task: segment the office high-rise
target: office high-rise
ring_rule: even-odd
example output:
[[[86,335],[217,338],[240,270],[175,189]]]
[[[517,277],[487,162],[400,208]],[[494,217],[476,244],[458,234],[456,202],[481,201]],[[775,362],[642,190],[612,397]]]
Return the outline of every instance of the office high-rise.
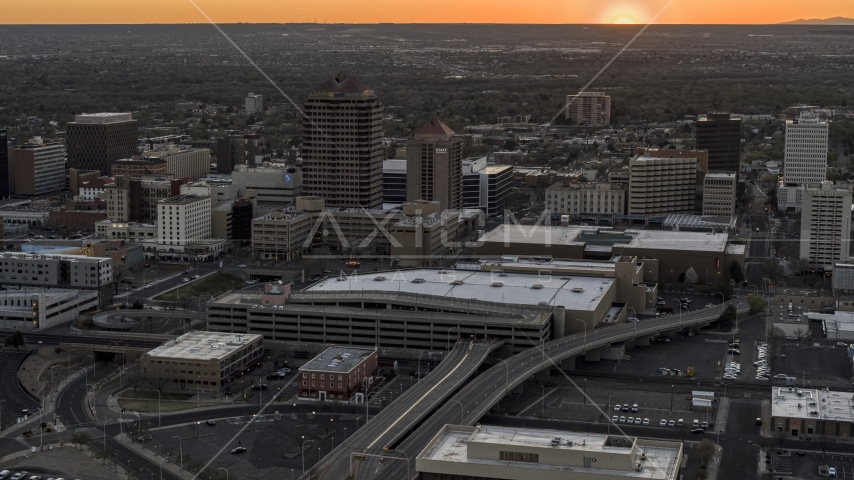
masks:
[[[784,172],[783,181],[788,184],[820,183],[826,180],[828,145],[828,123],[819,121],[819,117],[805,114],[794,120],[787,121],[785,132]]]
[[[699,119],[696,123],[696,149],[708,150],[708,172],[740,172],[741,134],[741,118],[730,118],[730,114],[708,114],[705,119]]]
[[[304,104],[303,137],[303,190],[305,195],[322,197],[327,207],[353,207],[374,208],[382,206],[382,166],[383,156],[382,133],[382,105],[373,91],[353,77],[342,72],[315,89]]]
[[[414,134],[414,138],[407,143],[406,178],[406,201],[422,200],[429,201],[438,201],[442,210],[451,209],[456,210],[462,208],[462,139],[456,136],[452,130],[437,118],[428,122]]]
[[[130,113],[98,113],[77,115],[74,122],[66,124],[66,144],[68,156],[68,167],[80,170],[100,170],[102,175],[109,175],[111,162],[118,159],[132,157],[137,151],[137,121],[132,118]]]
[[[9,175],[9,156],[7,130],[5,129],[0,129],[0,199],[4,199],[8,198],[10,194]]]
[[[800,259],[807,261],[810,267],[828,271],[833,269],[834,263],[850,257],[850,240],[852,193],[848,186],[836,187],[830,181],[823,181],[816,187],[804,188],[803,195],[800,234]]]

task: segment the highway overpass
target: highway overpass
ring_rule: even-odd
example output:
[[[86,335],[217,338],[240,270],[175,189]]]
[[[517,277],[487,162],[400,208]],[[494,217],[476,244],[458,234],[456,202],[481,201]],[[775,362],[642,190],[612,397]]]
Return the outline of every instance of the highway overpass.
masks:
[[[444,424],[470,425],[478,420],[512,389],[539,372],[552,367],[574,368],[575,358],[581,355],[596,357],[601,350],[615,343],[633,341],[645,344],[650,338],[692,327],[705,326],[719,319],[725,305],[718,306],[683,314],[675,314],[656,319],[614,326],[562,337],[529,349],[500,362],[471,381],[426,420],[412,433],[397,444],[389,442],[389,437],[373,437],[370,441],[362,440],[359,445],[369,445],[361,452],[366,453],[409,458],[410,462],[390,461],[379,462],[376,458],[368,457],[354,467],[354,472],[342,471],[338,468],[325,470],[312,468],[301,478],[310,479],[411,478],[415,476],[415,458]],[[352,450],[344,452],[337,449],[327,457],[348,455]],[[749,310],[746,304],[739,308],[739,315],[746,314]],[[380,477],[370,476],[367,472],[375,472],[383,469]],[[406,402],[406,396],[396,400],[393,404]],[[366,472],[362,477],[357,474],[360,470]],[[429,376],[424,380],[434,382],[438,377],[431,380]],[[407,464],[410,471],[406,476]]]

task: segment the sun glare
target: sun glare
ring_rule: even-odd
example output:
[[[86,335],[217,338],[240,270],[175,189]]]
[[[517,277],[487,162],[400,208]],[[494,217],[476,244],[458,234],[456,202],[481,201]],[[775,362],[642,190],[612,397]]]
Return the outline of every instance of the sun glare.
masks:
[[[627,15],[620,15],[612,20],[610,23],[613,24],[636,24],[637,22],[635,19]]]

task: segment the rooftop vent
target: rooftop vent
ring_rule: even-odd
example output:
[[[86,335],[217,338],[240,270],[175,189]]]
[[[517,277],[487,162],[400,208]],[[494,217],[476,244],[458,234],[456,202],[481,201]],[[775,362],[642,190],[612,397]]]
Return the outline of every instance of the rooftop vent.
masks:
[[[420,284],[425,282],[425,279],[421,278],[416,278],[412,280],[412,283]]]
[[[577,293],[583,293],[584,291],[585,290],[581,287],[575,287],[570,291]]]
[[[346,277],[342,276],[341,277],[337,277],[336,280],[337,281],[346,281],[347,279]]]
[[[530,288],[540,290],[538,289],[543,289],[543,285],[539,284],[535,284]]]
[[[451,281],[451,285],[453,285],[458,286],[463,284],[463,281],[461,280],[456,280],[452,282]]]
[[[551,446],[553,446],[554,447],[559,445],[561,440],[560,437],[554,437],[551,441]]]
[[[503,285],[503,283],[501,282],[493,282],[491,285],[491,287],[502,287]]]
[[[540,301],[539,303],[538,301],[538,306],[548,306],[549,304],[548,302],[544,301]]]
[[[387,278],[384,276],[378,276],[373,279],[375,281],[383,281]]]
[[[506,277],[509,275],[506,273],[499,273],[499,277]]]

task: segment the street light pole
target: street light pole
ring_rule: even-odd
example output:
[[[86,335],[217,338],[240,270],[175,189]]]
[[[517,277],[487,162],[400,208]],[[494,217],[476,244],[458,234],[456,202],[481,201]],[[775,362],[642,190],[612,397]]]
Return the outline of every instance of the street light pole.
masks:
[[[673,405],[674,385],[671,385],[671,397],[670,408],[670,412],[674,411],[673,410]]]
[[[583,341],[583,342],[586,347],[586,324],[584,321],[584,320],[576,318],[575,320],[580,322],[582,323],[584,328]]]
[[[226,480],[228,480],[229,476],[228,470],[222,467],[219,467],[219,470],[222,470],[226,472]]]
[[[180,465],[183,470],[183,460],[182,441],[180,436],[173,436],[173,438],[178,438],[179,440],[180,463]]]
[[[160,476],[161,480],[163,480],[163,476],[162,463],[166,458],[167,457],[162,457],[159,463],[160,471]]]

